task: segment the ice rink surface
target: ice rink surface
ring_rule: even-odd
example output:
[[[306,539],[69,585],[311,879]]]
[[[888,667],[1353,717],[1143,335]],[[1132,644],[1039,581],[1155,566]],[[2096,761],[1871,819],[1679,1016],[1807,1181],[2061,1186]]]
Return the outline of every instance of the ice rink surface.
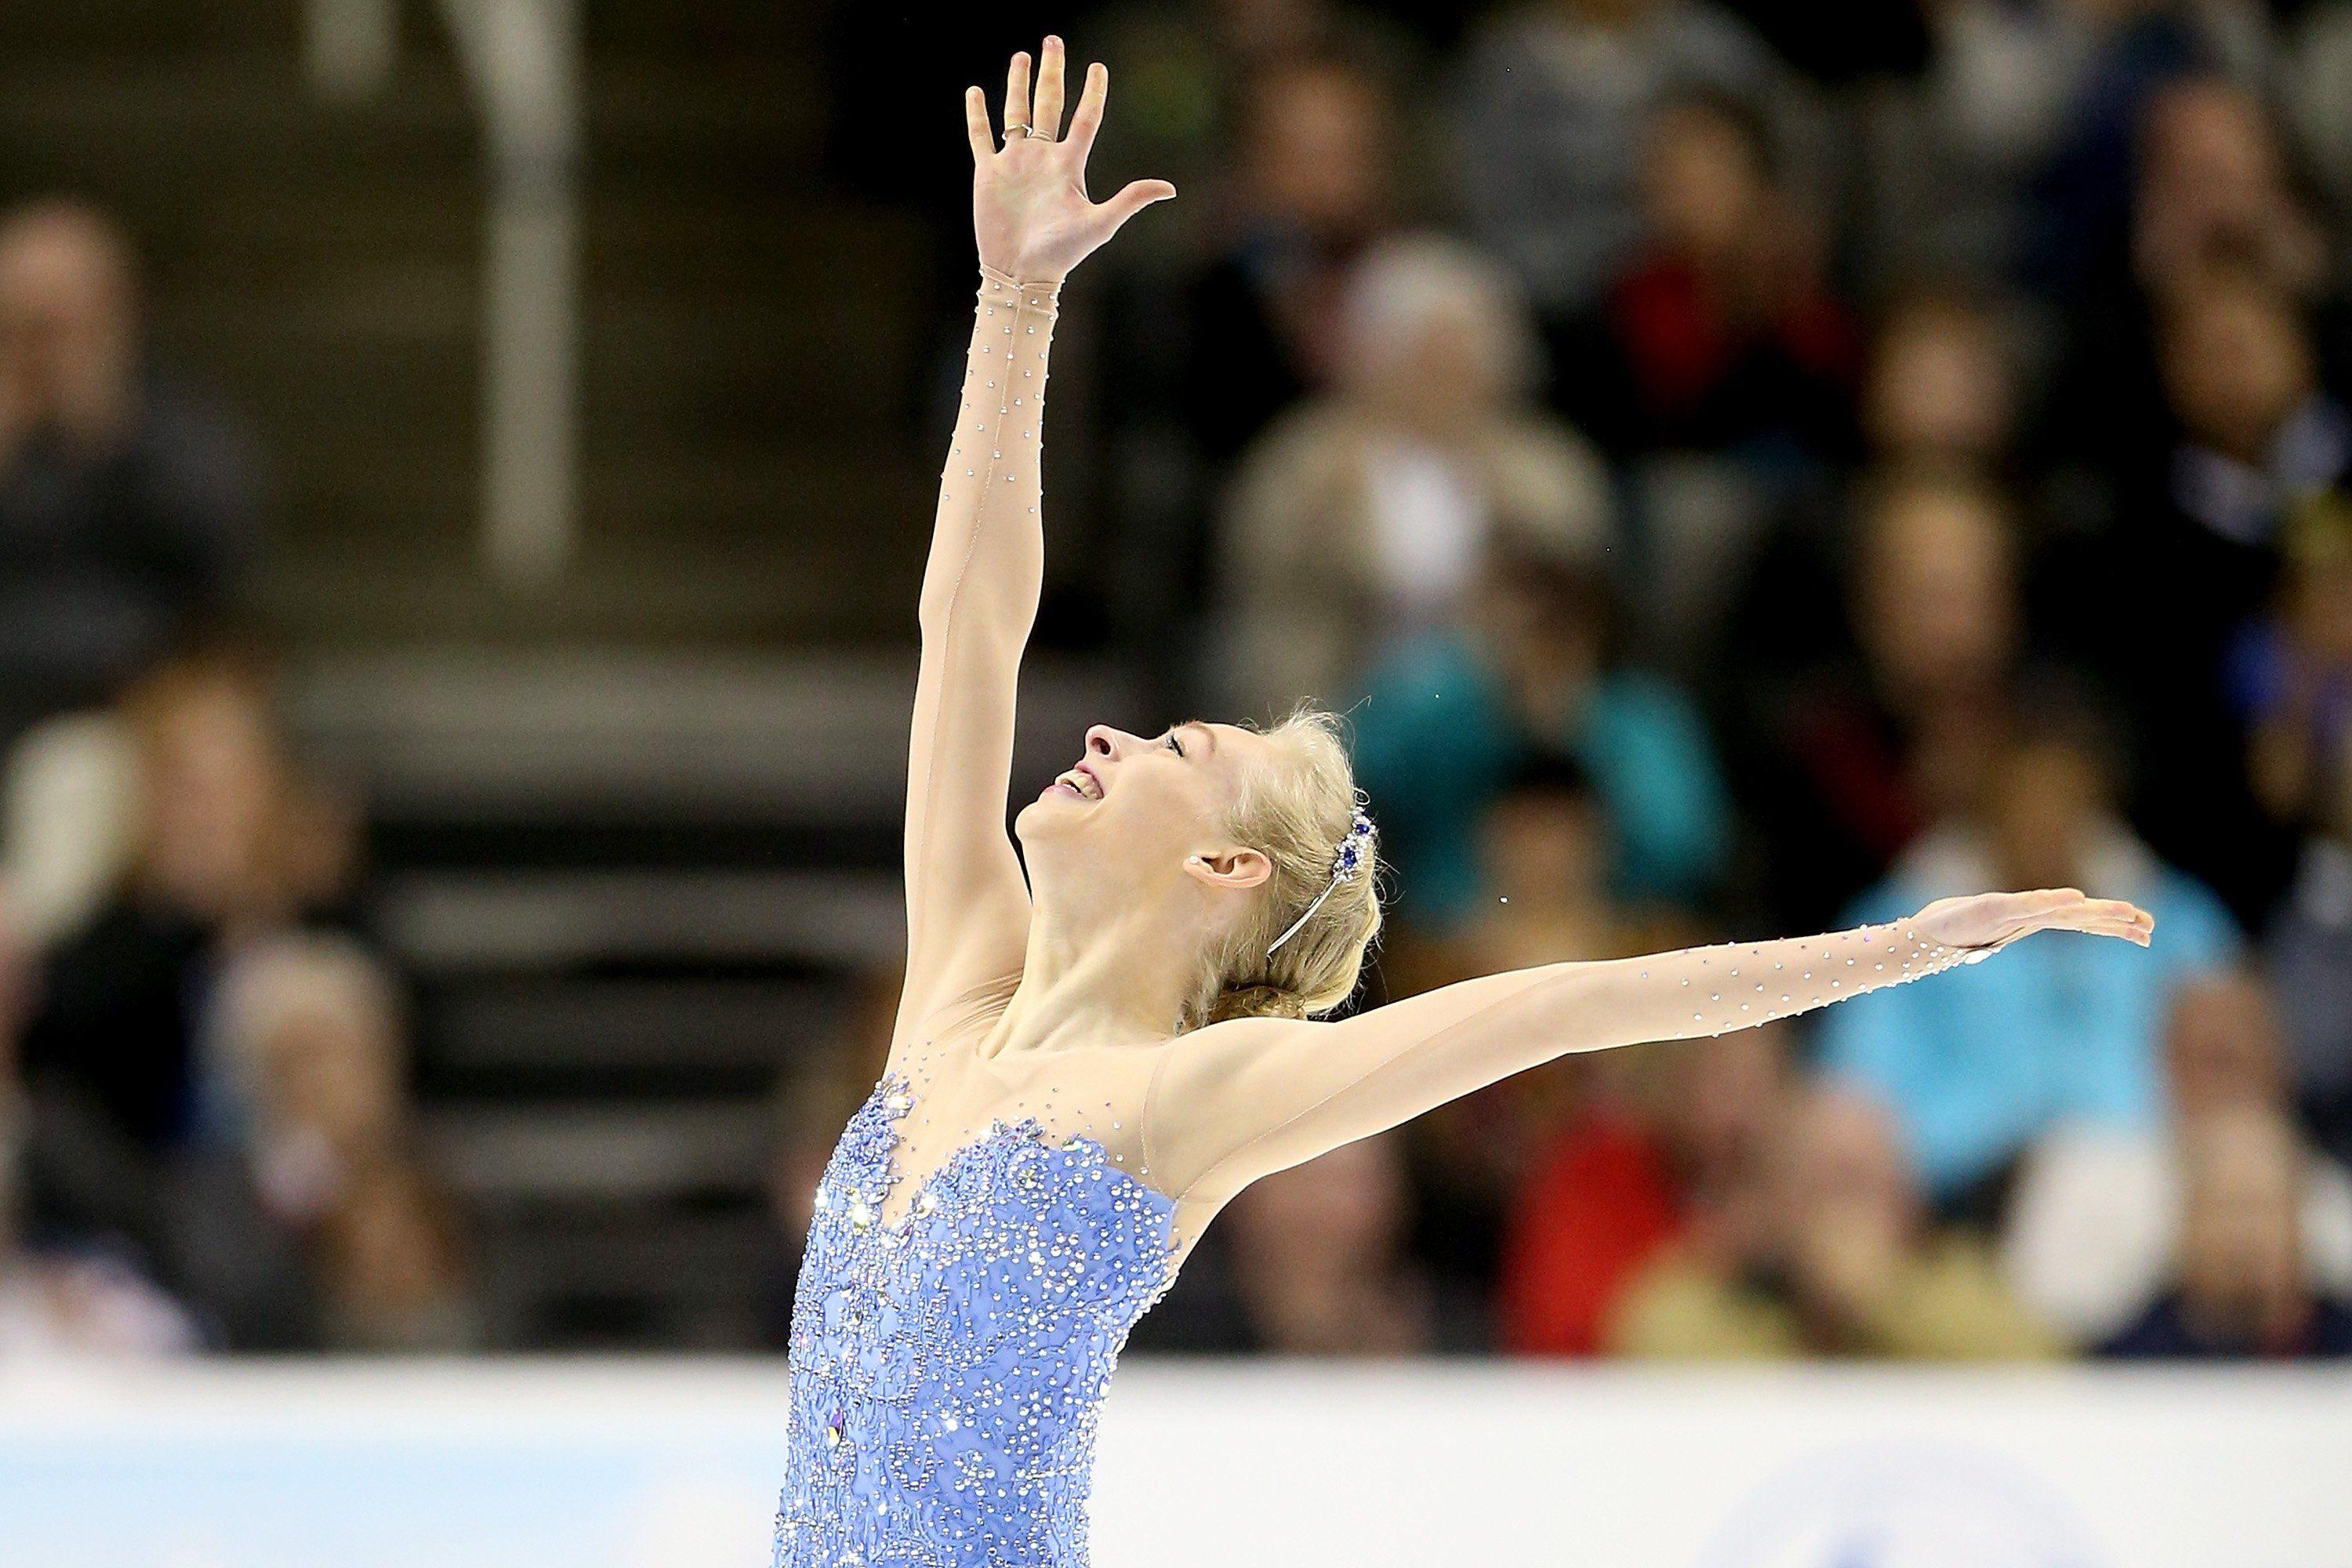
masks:
[[[1488,1363],[1384,1368],[1269,1363],[1240,1368],[1150,1362],[1123,1371],[1109,1405],[1098,1474],[1095,1543],[1097,1568],[1402,1568],[1442,1563],[1591,1564],[1597,1568],[2352,1568],[2352,1377],[2336,1374],[1890,1372],[1642,1373]],[[0,1378],[0,1563],[79,1568],[759,1568],[782,1463],[783,1371],[774,1363],[544,1362],[445,1367],[392,1363],[30,1375]]]

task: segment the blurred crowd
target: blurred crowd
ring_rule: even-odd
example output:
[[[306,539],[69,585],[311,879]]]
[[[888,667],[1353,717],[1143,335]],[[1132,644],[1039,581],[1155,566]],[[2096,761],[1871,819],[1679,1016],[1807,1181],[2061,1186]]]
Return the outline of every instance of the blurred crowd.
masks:
[[[1498,967],[1859,923],[1979,888],[2082,885],[2155,912],[2154,949],[2049,937],[1981,967],[1741,1037],[1559,1063],[1245,1194],[1145,1336],[1162,1343],[1369,1352],[1468,1347],[1580,1356],[2264,1356],[2352,1353],[2352,5],[2227,0],[1936,0],[1853,16],[1727,0],[1528,0],[1464,10],[1302,0],[1228,0],[1191,7],[1112,5],[1067,23],[1073,51],[1114,67],[1105,180],[1167,174],[1184,194],[1074,282],[1062,391],[1091,500],[1061,499],[1048,629],[1139,662],[1170,716],[1276,713],[1304,696],[1346,712],[1391,864],[1392,922],[1374,993],[1399,995]]]
[[[1370,1001],[1506,967],[1858,923],[1982,888],[2077,885],[2153,910],[2154,947],[2043,936],[1989,963],[1745,1035],[1561,1061],[1259,1184],[1225,1214],[1138,1344],[1170,1350],[1720,1358],[2352,1355],[2352,3],[2242,0],[1928,0],[1847,19],[1761,0],[1535,0],[1469,9],[1312,0],[1122,1],[1055,16],[1078,56],[1111,61],[1118,94],[1097,169],[1174,178],[1185,199],[1136,226],[1068,290],[1043,637],[1135,672],[1157,713],[1267,716],[1307,697],[1346,712],[1388,857],[1392,917]],[[258,473],[240,431],[146,353],[136,258],[104,214],[51,203],[0,217],[0,1353],[465,1347],[480,1340],[466,1228],[419,1136],[405,987],[354,910],[362,871],[357,805],[283,730],[271,667],[234,610],[257,535]],[[772,1310],[779,1336],[815,1173],[875,1072],[893,986],[875,976],[866,1025],[788,1070],[777,1094]],[[940,224],[942,299],[969,282],[955,180],[901,195]],[[945,98],[1005,46],[994,26],[955,52]],[[890,195],[845,136],[828,156],[856,190]],[[843,8],[845,56],[887,20]]]
[[[236,424],[159,374],[146,350],[132,247],[101,212],[52,201],[0,216],[0,1357],[458,1345],[469,1335],[457,1226],[414,1146],[401,984],[349,915],[360,840],[353,808],[283,733],[272,674],[235,607],[257,517],[254,465]]]

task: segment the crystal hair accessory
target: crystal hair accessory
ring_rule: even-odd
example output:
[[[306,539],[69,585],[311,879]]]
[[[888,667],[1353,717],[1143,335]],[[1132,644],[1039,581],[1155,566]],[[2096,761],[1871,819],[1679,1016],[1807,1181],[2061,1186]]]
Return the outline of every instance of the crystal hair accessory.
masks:
[[[1329,880],[1298,918],[1268,946],[1269,956],[1297,934],[1337,889],[1365,870],[1370,862],[1377,828],[1368,815],[1360,809],[1334,853]]]

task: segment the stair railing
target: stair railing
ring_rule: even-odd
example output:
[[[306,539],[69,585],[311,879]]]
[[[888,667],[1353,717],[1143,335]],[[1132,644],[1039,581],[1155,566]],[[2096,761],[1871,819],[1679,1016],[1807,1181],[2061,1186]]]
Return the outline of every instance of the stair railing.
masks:
[[[576,546],[578,508],[579,248],[583,112],[577,0],[438,0],[482,120],[491,171],[486,214],[484,268],[482,542],[486,564],[494,577],[519,589],[543,585],[562,574]],[[397,58],[399,0],[309,0],[304,48],[312,82],[323,94],[350,102],[383,91]]]

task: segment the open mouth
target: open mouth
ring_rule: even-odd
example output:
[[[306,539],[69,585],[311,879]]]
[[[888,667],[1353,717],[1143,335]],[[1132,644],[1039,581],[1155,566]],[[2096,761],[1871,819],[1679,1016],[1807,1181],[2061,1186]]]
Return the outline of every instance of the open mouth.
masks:
[[[1064,790],[1079,798],[1099,802],[1103,797],[1103,791],[1099,781],[1087,770],[1082,767],[1069,770],[1057,777],[1054,785],[1055,789]]]

